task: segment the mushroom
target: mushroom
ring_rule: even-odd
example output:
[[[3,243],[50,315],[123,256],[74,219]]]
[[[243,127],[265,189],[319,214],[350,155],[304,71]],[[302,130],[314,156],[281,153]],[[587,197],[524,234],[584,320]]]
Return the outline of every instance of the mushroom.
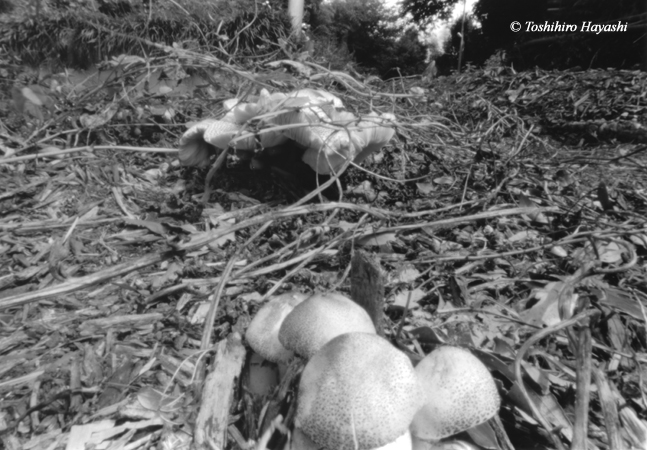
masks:
[[[254,351],[268,361],[280,363],[287,363],[294,354],[291,350],[286,349],[279,340],[279,331],[285,319],[293,309],[296,306],[306,299],[309,296],[300,292],[291,292],[273,297],[256,313],[247,330],[245,336],[247,341]]]
[[[296,125],[285,129],[283,133],[305,149],[302,160],[319,174],[329,174],[338,171],[348,158],[358,163],[388,143],[396,132],[385,124],[395,118],[390,114],[379,115],[371,114],[359,119],[349,112],[343,111],[330,107],[308,105],[304,107],[278,115],[273,121],[281,126]]]
[[[384,147],[390,141],[394,135],[396,131],[385,125],[395,121],[395,116],[389,113],[385,113],[380,115],[372,113],[365,117],[358,125],[360,128],[360,133],[365,144],[362,150],[355,157],[354,162],[359,164],[372,154]]]
[[[311,357],[330,340],[342,334],[352,332],[376,333],[375,327],[366,310],[350,299],[338,293],[325,293],[313,295],[297,305],[285,318],[279,332],[279,341],[286,348],[307,359]]]
[[[180,149],[178,155],[181,165],[188,166],[203,167],[207,165],[209,160],[210,155],[217,152],[217,148],[212,144],[208,142],[204,139],[205,132],[208,127],[218,121],[215,119],[206,119],[194,125],[187,130],[180,139],[179,145]]]
[[[239,157],[250,159],[257,144],[254,135],[244,136],[248,122],[256,117],[269,111],[279,102],[285,99],[286,95],[281,93],[271,94],[264,88],[256,103],[241,102],[238,98],[223,101],[223,108],[227,113],[220,119],[206,119],[194,125],[186,131],[180,140],[180,145],[179,159],[184,166],[203,166],[207,164],[210,154],[226,150],[230,145],[236,149]],[[279,133],[270,131],[258,133],[261,147],[273,147],[278,146],[286,142],[287,138]],[[263,126],[265,122],[260,121],[259,127]]]
[[[469,429],[490,419],[498,412],[500,405],[500,398],[494,381],[489,371],[481,361],[468,351],[457,347],[445,346],[436,349],[420,361],[415,369],[424,397],[424,405],[416,414],[411,424],[410,430],[413,437],[414,449],[426,447],[419,440],[433,443],[441,439]]]
[[[393,115],[381,115],[371,114],[358,118],[350,112],[343,110],[343,103],[339,98],[326,91],[313,89],[303,89],[288,93],[270,93],[264,88],[255,102],[242,102],[237,99],[226,100],[223,104],[226,114],[220,119],[206,119],[191,127],[180,139],[179,159],[184,166],[205,166],[211,154],[233,147],[241,158],[251,159],[256,148],[280,148],[289,141],[301,148],[303,161],[319,174],[329,174],[338,171],[347,159],[360,163],[370,154],[383,147],[394,136],[394,130],[386,124],[393,119]],[[247,134],[249,121],[255,121],[256,135]]]
[[[329,450],[362,450],[375,449],[397,441],[399,449],[412,448],[408,428],[414,415],[421,405],[418,379],[409,358],[376,334],[362,333],[348,333],[336,337],[321,348],[306,365],[300,380],[295,421],[296,433],[301,432],[314,442],[314,447]]]
[[[292,450],[321,450],[300,428],[295,428],[292,432],[289,449]],[[410,432],[408,430],[394,441],[373,450],[412,450],[412,440]]]
[[[345,111],[339,112],[333,111],[327,121],[314,122],[311,126],[295,128],[284,131],[290,138],[305,148],[302,160],[319,174],[328,174],[337,172],[347,159],[354,159],[356,154],[366,145],[362,136],[353,129],[351,123],[358,120],[353,114]],[[293,123],[303,123],[302,119],[293,119]]]
[[[340,109],[344,108],[343,102],[336,96],[326,91],[306,88],[292,92],[286,95],[286,98],[297,98],[306,99],[306,105],[313,106],[330,105],[335,108]],[[299,106],[298,104],[304,102],[300,101],[295,103],[289,100],[285,102],[291,106]]]

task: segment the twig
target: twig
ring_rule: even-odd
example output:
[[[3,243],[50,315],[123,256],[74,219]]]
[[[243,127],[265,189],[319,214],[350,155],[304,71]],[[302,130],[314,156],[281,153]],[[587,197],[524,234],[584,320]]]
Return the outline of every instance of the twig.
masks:
[[[580,329],[577,334],[577,338],[574,344],[576,351],[576,384],[575,417],[573,435],[573,439],[571,445],[571,450],[580,450],[588,448],[587,444],[588,438],[588,423],[590,392],[592,361],[592,354],[591,356],[592,345],[590,324],[591,322],[590,318],[585,318],[580,321]]]
[[[542,330],[530,337],[519,350],[515,359],[514,368],[516,382],[527,403],[530,407],[535,418],[548,433],[557,450],[565,450],[556,430],[550,425],[530,396],[525,386],[521,371],[521,362],[525,354],[538,342],[548,336],[556,332],[574,325],[580,322],[580,320],[600,314],[598,310],[587,310],[569,319]]]
[[[211,192],[211,181],[215,175],[225,162],[228,151],[228,149],[224,149],[219,155],[211,168],[208,173],[205,180],[205,189],[202,200],[202,204],[207,204],[209,200]]]
[[[598,368],[594,368],[592,374],[598,390],[598,395],[604,418],[608,442],[609,450],[621,450],[624,448],[619,428],[620,426],[617,404],[614,396],[609,385],[609,381],[603,371]]]
[[[237,259],[235,255],[231,257],[222,274],[220,282],[212,299],[208,313],[204,322],[204,327],[201,342],[201,350],[205,350],[212,347],[211,338],[215,321],[216,314],[220,299],[226,285],[229,280],[229,276],[234,265]]]

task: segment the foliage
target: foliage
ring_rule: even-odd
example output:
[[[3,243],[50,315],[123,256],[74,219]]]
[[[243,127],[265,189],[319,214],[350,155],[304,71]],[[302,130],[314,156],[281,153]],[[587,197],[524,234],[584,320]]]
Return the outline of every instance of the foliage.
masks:
[[[310,24],[317,43],[316,48],[325,49],[340,68],[352,58],[362,68],[376,73],[382,77],[396,76],[400,74],[417,74],[423,72],[426,49],[418,40],[418,33],[413,29],[407,29],[397,23],[398,17],[394,12],[385,8],[381,0],[335,0],[329,3],[321,4],[310,12]]]
[[[239,58],[253,55],[289,34],[290,23],[281,0],[270,0],[261,4],[251,0],[235,2],[224,0],[213,2],[205,0],[157,0],[149,2],[100,1],[96,3],[83,0],[56,0],[49,2],[43,1],[39,14],[24,7],[6,22],[0,34],[0,43],[24,63],[36,65],[46,62],[73,67],[87,67],[103,59],[123,53],[142,56],[156,51],[145,43],[149,41],[170,45],[174,43],[221,54],[236,54]]]
[[[533,21],[537,23],[543,23],[547,18],[546,0],[528,0],[521,2],[514,0],[481,0],[475,5],[474,12],[482,27],[482,32],[491,49],[501,48],[513,43],[525,35],[525,33],[516,33],[510,30],[510,22],[517,21],[524,25],[527,21]]]
[[[415,22],[422,24],[429,22],[432,18],[444,19],[448,18],[453,8],[460,0],[402,0],[402,8],[403,12],[411,14]]]
[[[147,42],[161,43],[214,53],[227,59],[267,54],[280,49],[280,43],[290,35],[290,22],[286,12],[286,0],[255,1],[251,0],[150,0],[138,2],[122,0],[34,0],[23,4],[7,18],[0,32],[0,43],[18,60],[30,65],[48,64],[55,66],[86,68],[98,62],[120,54],[143,56],[160,53]],[[387,78],[397,74],[415,74],[424,71],[425,49],[418,41],[416,32],[395,24],[398,18],[394,12],[384,7],[381,0],[335,0],[331,3],[315,0],[307,3],[305,22],[309,24],[314,42],[315,58],[336,69],[344,69],[350,64]]]
[[[3,14],[8,13],[13,9],[13,5],[11,1],[12,0],[0,0],[0,14]]]
[[[647,36],[644,32],[647,21],[643,0],[625,0],[614,2],[603,0],[584,0],[576,2],[569,0],[556,0],[549,11],[546,0],[479,0],[475,5],[474,12],[475,20],[482,26],[469,28],[465,33],[466,42],[464,60],[478,65],[499,50],[505,50],[508,57],[507,62],[520,69],[538,66],[546,68],[593,67],[615,67],[622,68],[633,67],[638,64],[647,70],[647,58],[643,49],[647,46]],[[448,13],[458,2],[453,0],[403,0],[403,10],[411,14],[415,22],[422,25],[436,18],[446,17]],[[554,32],[527,32],[526,27],[530,21],[536,24],[555,23],[574,24],[579,28],[584,21],[590,21],[595,24],[616,23],[628,23],[627,31],[614,33]],[[439,66],[455,65],[458,48],[454,41],[446,54],[436,60]],[[515,20],[522,24],[521,32],[511,32],[510,25]],[[453,40],[457,38],[457,28],[452,29]]]
[[[385,53],[381,59],[378,54],[372,53],[373,60],[378,71],[384,79],[415,74],[419,74],[423,72],[427,64],[425,60],[426,52],[426,48],[418,41],[418,33],[415,29],[409,28],[402,33],[396,40],[389,43],[385,46]]]
[[[435,59],[437,67],[440,73],[447,74],[451,70],[456,68],[458,59],[461,42],[461,38],[460,34],[462,30],[464,43],[463,62],[478,65],[484,64],[491,52],[487,41],[484,36],[481,28],[473,15],[465,14],[465,24],[463,29],[463,16],[456,19],[450,26],[450,38],[445,44],[445,53],[441,56]]]
[[[615,2],[600,0],[585,0],[578,2],[563,1],[557,4],[560,8],[549,11],[544,0],[531,0],[520,2],[513,0],[480,0],[475,7],[475,14],[482,26],[482,36],[490,54],[501,47],[510,50],[510,62],[518,68],[538,66],[549,68],[563,68],[576,66],[589,67],[630,67],[635,64],[643,62],[644,48],[647,43],[644,32],[644,15],[641,24],[639,14],[644,13],[644,0],[626,0]],[[577,32],[552,32],[534,33],[525,31],[527,21],[538,23],[556,23],[581,25],[584,20],[599,24],[619,22],[637,21],[634,27],[630,26],[626,32],[601,34]],[[518,33],[511,32],[509,26],[514,19],[522,24],[522,31]]]

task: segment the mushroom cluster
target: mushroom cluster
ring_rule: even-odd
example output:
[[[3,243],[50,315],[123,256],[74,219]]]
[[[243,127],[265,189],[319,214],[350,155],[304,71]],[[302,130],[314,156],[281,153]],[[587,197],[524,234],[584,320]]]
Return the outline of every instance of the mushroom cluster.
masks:
[[[388,143],[396,132],[388,124],[394,120],[393,114],[377,114],[373,113],[358,118],[352,113],[344,110],[343,102],[337,97],[323,90],[303,89],[287,93],[270,93],[263,88],[259,96],[244,102],[237,99],[230,99],[222,102],[226,113],[223,117],[206,119],[189,128],[180,139],[179,160],[185,166],[206,166],[211,155],[232,148],[241,159],[252,159],[257,151],[265,150],[280,155],[283,148],[300,148],[301,160],[319,174],[331,174],[339,170],[347,159],[359,163]]]
[[[246,332],[246,339],[254,351],[267,360],[274,362],[287,362],[295,353],[308,360],[329,341],[342,334],[353,332],[376,333],[373,323],[365,310],[350,299],[338,293],[316,294],[309,296],[296,291],[272,297],[255,315]]]
[[[467,350],[449,346],[440,347],[422,359],[415,368],[407,356],[378,335],[368,313],[349,298],[337,293],[316,294],[309,297],[299,292],[274,297],[260,309],[252,321],[246,335],[247,340],[256,352],[273,361],[282,360],[293,352],[307,360],[299,385],[295,428],[291,450],[365,450],[383,448],[402,450],[429,450],[439,440],[481,424],[495,415],[500,407],[500,400],[494,380],[482,362]]]

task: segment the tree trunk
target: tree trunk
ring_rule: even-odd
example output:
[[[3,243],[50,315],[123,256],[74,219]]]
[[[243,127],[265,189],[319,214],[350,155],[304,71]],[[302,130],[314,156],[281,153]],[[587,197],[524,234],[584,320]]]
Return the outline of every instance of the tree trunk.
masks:
[[[288,12],[291,18],[292,24],[292,30],[297,34],[301,34],[301,28],[303,19],[304,9],[304,0],[289,0],[288,7]]]

